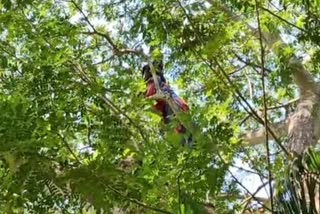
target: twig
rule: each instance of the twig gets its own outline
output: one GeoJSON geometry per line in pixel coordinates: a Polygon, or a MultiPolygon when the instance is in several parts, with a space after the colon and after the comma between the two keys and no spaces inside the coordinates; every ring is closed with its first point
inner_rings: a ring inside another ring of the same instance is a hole
{"type": "Polygon", "coordinates": [[[65,146],[70,153],[75,159],[79,164],[83,164],[82,163],[75,153],[73,151],[69,145],[65,138],[61,133],[57,133],[57,134],[62,141],[64,146],[65,146]]]}
{"type": "Polygon", "coordinates": [[[284,10],[283,9],[277,8],[279,7],[275,5],[272,1],[273,0],[269,0],[269,4],[273,7],[278,11],[280,12],[284,10]]]}
{"type": "MultiPolygon", "coordinates": [[[[233,83],[232,81],[226,73],[223,68],[218,61],[219,60],[214,59],[215,65],[216,63],[218,67],[227,80],[227,81],[231,86],[234,90],[236,95],[238,95],[240,98],[246,105],[249,108],[250,112],[259,123],[264,124],[264,119],[261,118],[249,103],[242,94],[239,90],[233,83]]],[[[288,152],[277,137],[273,131],[268,125],[266,130],[268,131],[273,138],[277,144],[285,154],[289,156],[289,154],[288,152]]],[[[211,63],[205,61],[201,55],[198,56],[203,59],[207,64],[212,71],[215,71],[211,64],[211,63]]]]}
{"type": "MultiPolygon", "coordinates": [[[[15,53],[12,52],[12,53],[8,50],[15,50],[15,49],[14,47],[10,47],[10,45],[8,44],[4,44],[8,47],[4,47],[1,45],[0,47],[1,51],[5,52],[6,53],[10,56],[14,58],[16,58],[14,59],[20,62],[24,62],[24,59],[17,57],[15,53]]],[[[2,43],[4,43],[3,41],[2,43]]]]}
{"type": "Polygon", "coordinates": [[[256,201],[263,207],[268,210],[271,211],[271,209],[266,206],[262,203],[261,203],[259,199],[255,197],[254,193],[251,193],[238,179],[234,176],[230,170],[228,170],[228,171],[233,179],[234,179],[235,182],[241,186],[241,188],[245,190],[250,197],[256,201]]]}
{"type": "MultiPolygon", "coordinates": [[[[231,176],[237,184],[239,184],[241,187],[242,188],[247,192],[247,194],[251,196],[252,198],[253,199],[263,207],[268,210],[270,211],[270,209],[266,206],[260,202],[260,200],[254,195],[257,193],[253,194],[238,180],[233,174],[230,170],[231,169],[227,169],[227,170],[230,174],[231,176]]],[[[228,167],[228,165],[225,161],[218,152],[217,155],[223,164],[227,165],[228,167]]]]}
{"type": "Polygon", "coordinates": [[[240,121],[239,126],[242,126],[251,116],[252,118],[252,114],[248,114],[245,118],[240,121]]]}
{"type": "Polygon", "coordinates": [[[250,170],[237,166],[233,164],[230,164],[230,166],[231,166],[242,171],[253,174],[257,175],[261,175],[259,173],[254,171],[250,170]]]}
{"type": "MultiPolygon", "coordinates": [[[[264,124],[266,130],[268,126],[267,104],[266,95],[265,77],[264,60],[264,58],[265,54],[263,45],[260,18],[260,12],[259,14],[258,4],[257,0],[255,0],[256,6],[256,13],[258,26],[260,47],[261,55],[260,53],[262,72],[261,77],[263,94],[263,98],[264,116],[264,124]]],[[[268,166],[269,182],[269,188],[271,204],[271,211],[273,214],[274,210],[273,196],[272,181],[271,163],[270,156],[269,140],[268,137],[269,137],[267,132],[265,132],[265,144],[267,152],[267,162],[268,166]]]]}
{"type": "MultiPolygon", "coordinates": [[[[242,214],[245,214],[246,209],[248,206],[250,202],[253,198],[254,197],[256,197],[256,199],[260,199],[257,197],[256,196],[256,195],[260,190],[266,186],[269,182],[264,182],[266,183],[263,183],[258,187],[254,193],[252,193],[252,196],[250,196],[243,201],[242,204],[245,203],[245,204],[242,210],[242,214]]],[[[258,201],[263,201],[261,200],[260,200],[258,201]]]]}
{"type": "Polygon", "coordinates": [[[114,55],[111,56],[107,58],[102,57],[104,58],[100,61],[92,64],[93,66],[100,65],[112,60],[114,57],[114,55]]]}
{"type": "MultiPolygon", "coordinates": [[[[239,55],[233,51],[232,51],[236,58],[243,63],[248,66],[250,66],[261,69],[263,68],[261,66],[250,61],[248,61],[244,59],[239,55]]],[[[269,69],[264,67],[264,70],[269,72],[269,73],[273,72],[269,69]]],[[[255,71],[257,71],[256,68],[255,71]]]]}
{"type": "Polygon", "coordinates": [[[241,71],[249,65],[246,64],[241,67],[237,69],[236,69],[227,75],[232,75],[236,73],[241,71]]]}
{"type": "Polygon", "coordinates": [[[253,90],[251,81],[247,71],[245,69],[244,73],[248,83],[248,87],[250,99],[253,99],[253,90]]]}
{"type": "Polygon", "coordinates": [[[92,127],[91,126],[90,120],[88,117],[87,121],[88,119],[87,130],[87,138],[88,144],[91,148],[92,147],[91,136],[92,127]]]}
{"type": "Polygon", "coordinates": [[[286,103],[274,106],[269,107],[266,109],[270,110],[273,110],[281,108],[287,108],[287,107],[296,103],[299,101],[299,98],[294,98],[296,99],[293,99],[289,101],[286,103]]]}
{"type": "Polygon", "coordinates": [[[261,6],[258,7],[272,15],[273,16],[277,18],[287,24],[305,33],[306,33],[308,32],[304,29],[300,27],[299,27],[283,18],[280,16],[276,14],[269,9],[261,6]]]}
{"type": "Polygon", "coordinates": [[[102,33],[97,31],[91,22],[88,17],[81,8],[75,1],[71,0],[70,1],[76,8],[81,14],[85,20],[87,22],[94,32],[92,33],[94,33],[105,38],[113,48],[113,49],[118,50],[118,49],[116,45],[112,40],[111,37],[107,34],[102,33]]]}
{"type": "Polygon", "coordinates": [[[75,1],[71,0],[70,1],[82,15],[84,19],[91,28],[94,31],[92,32],[81,32],[90,35],[96,34],[106,39],[111,46],[115,55],[119,56],[127,54],[131,54],[131,53],[140,55],[142,52],[137,50],[124,48],[126,49],[120,49],[112,39],[109,34],[100,32],[96,29],[89,19],[88,17],[81,8],[75,1]]]}

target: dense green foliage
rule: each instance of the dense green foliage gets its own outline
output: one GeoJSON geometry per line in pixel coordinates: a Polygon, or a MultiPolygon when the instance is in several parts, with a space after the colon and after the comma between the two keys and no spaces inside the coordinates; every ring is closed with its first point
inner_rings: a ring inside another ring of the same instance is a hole
{"type": "MultiPolygon", "coordinates": [[[[249,166],[264,179],[268,175],[265,146],[261,144],[254,148],[242,146],[239,134],[257,128],[259,124],[253,118],[248,105],[257,110],[262,109],[261,60],[259,41],[253,37],[246,23],[256,23],[256,2],[251,0],[209,1],[149,0],[110,0],[106,1],[58,0],[31,1],[27,0],[1,0],[0,5],[0,116],[0,209],[2,213],[81,213],[118,210],[125,213],[204,213],[204,209],[214,208],[216,213],[227,213],[242,212],[243,206],[242,199],[249,194],[229,170],[236,158],[249,166]],[[193,130],[194,141],[192,148],[181,146],[179,137],[172,131],[178,120],[165,127],[161,122],[161,118],[150,111],[151,102],[143,98],[145,87],[140,70],[151,50],[163,52],[165,67],[165,75],[190,105],[190,113],[180,116],[180,120],[197,123],[197,130],[193,130]],[[242,14],[242,21],[235,22],[220,8],[223,3],[236,15],[242,14]],[[165,135],[160,135],[160,128],[165,135]]],[[[317,76],[320,64],[319,39],[320,2],[316,1],[283,0],[279,1],[259,1],[260,18],[263,31],[280,33],[287,38],[291,48],[279,56],[267,51],[265,57],[268,107],[289,101],[297,96],[297,90],[286,71],[285,56],[293,52],[310,56],[307,68],[317,76]]],[[[276,179],[285,175],[283,155],[272,156],[273,162],[271,169],[276,179]]],[[[269,118],[272,122],[281,120],[286,116],[282,108],[270,111],[269,118]]],[[[281,154],[281,150],[273,143],[272,154],[281,154]]]]}

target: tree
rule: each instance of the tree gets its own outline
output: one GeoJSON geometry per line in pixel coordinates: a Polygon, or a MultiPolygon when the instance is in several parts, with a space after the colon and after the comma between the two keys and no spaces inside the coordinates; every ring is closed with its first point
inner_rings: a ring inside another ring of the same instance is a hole
{"type": "Polygon", "coordinates": [[[318,153],[312,150],[319,139],[318,124],[319,85],[316,80],[320,61],[318,28],[319,6],[318,2],[288,0],[282,1],[190,1],[168,0],[115,1],[47,0],[39,2],[6,0],[1,2],[0,25],[2,32],[0,39],[0,63],[1,69],[0,100],[0,134],[1,180],[0,209],[7,213],[88,213],[92,212],[125,213],[249,213],[253,210],[276,211],[280,213],[316,212],[317,173],[319,169],[318,153]],[[190,114],[179,113],[168,126],[162,125],[159,117],[150,111],[153,100],[143,98],[145,85],[139,73],[143,63],[150,63],[162,54],[165,64],[165,74],[182,95],[186,97],[191,107],[190,114]],[[230,169],[235,167],[245,170],[235,164],[236,158],[251,167],[250,173],[259,175],[263,184],[255,191],[248,189],[230,169]],[[193,147],[184,147],[179,144],[179,136],[172,131],[178,122],[183,123],[193,135],[193,147]],[[262,198],[257,196],[258,191],[267,186],[272,197],[262,198]],[[311,58],[304,63],[301,57],[311,58]]]}

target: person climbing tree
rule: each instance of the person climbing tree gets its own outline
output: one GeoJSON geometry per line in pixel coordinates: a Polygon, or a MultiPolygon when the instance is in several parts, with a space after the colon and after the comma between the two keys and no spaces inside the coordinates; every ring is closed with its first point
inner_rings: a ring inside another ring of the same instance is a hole
{"type": "MultiPolygon", "coordinates": [[[[167,83],[163,73],[163,65],[162,61],[158,62],[154,61],[153,64],[156,70],[156,75],[159,85],[160,90],[170,98],[182,112],[187,112],[189,109],[188,105],[185,100],[179,97],[167,83]]],[[[174,112],[168,103],[166,99],[160,99],[156,98],[156,103],[153,107],[153,111],[161,116],[163,120],[164,124],[170,123],[172,115],[174,117],[174,112]]],[[[143,66],[142,75],[146,83],[147,88],[145,94],[145,98],[151,97],[157,93],[156,86],[155,82],[152,75],[150,66],[148,64],[143,66]]],[[[187,130],[181,123],[175,129],[176,133],[184,134],[187,130]]],[[[191,139],[191,135],[188,140],[189,142],[191,139]]]]}

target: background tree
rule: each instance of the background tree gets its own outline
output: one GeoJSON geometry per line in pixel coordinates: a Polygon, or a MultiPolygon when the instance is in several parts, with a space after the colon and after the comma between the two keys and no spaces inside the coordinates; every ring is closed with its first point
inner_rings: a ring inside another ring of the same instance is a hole
{"type": "Polygon", "coordinates": [[[318,154],[311,151],[305,156],[304,151],[318,142],[318,121],[319,87],[317,82],[319,62],[319,30],[318,23],[320,6],[317,2],[288,0],[284,1],[181,1],[177,0],[103,1],[56,0],[34,1],[15,1],[5,0],[0,2],[0,65],[1,79],[0,88],[0,136],[1,177],[0,210],[6,213],[88,213],[92,212],[153,213],[249,213],[254,210],[300,213],[300,209],[307,213],[316,212],[316,192],[311,190],[318,190],[316,175],[319,170],[318,154]],[[169,126],[161,126],[161,118],[150,112],[151,100],[146,100],[142,95],[146,87],[140,73],[143,63],[149,63],[160,51],[163,55],[165,64],[165,75],[191,106],[190,115],[179,114],[169,126]],[[177,136],[172,131],[178,121],[186,124],[197,123],[197,128],[191,130],[194,140],[192,148],[182,147],[177,136]],[[261,179],[262,186],[252,192],[232,171],[235,167],[248,173],[257,174],[261,179]],[[266,186],[273,197],[262,198],[257,196],[258,191],[266,186]],[[234,165],[240,161],[252,169],[247,170],[234,165]]]}

